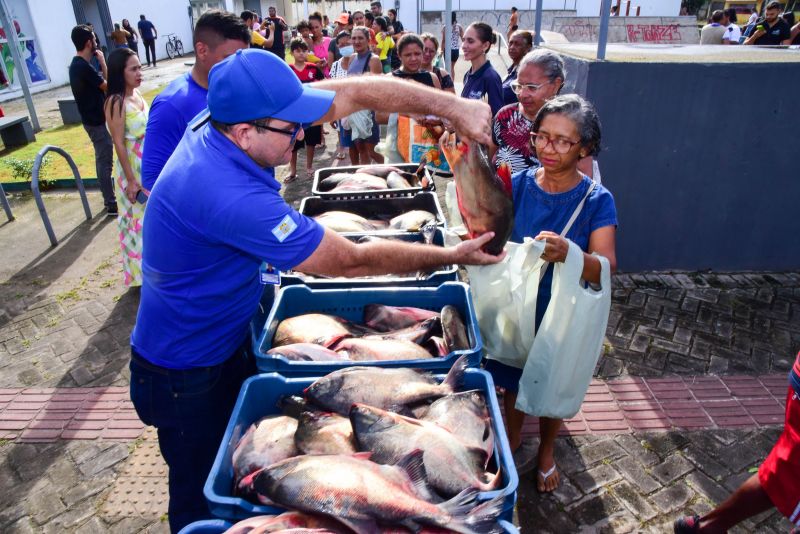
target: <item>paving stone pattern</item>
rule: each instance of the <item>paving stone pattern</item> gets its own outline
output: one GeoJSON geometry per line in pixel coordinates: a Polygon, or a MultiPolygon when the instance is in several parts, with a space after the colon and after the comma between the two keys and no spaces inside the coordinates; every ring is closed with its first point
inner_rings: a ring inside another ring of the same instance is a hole
{"type": "MultiPolygon", "coordinates": [[[[517,518],[524,532],[611,532],[666,531],[675,515],[706,510],[734,490],[769,451],[779,432],[786,373],[800,344],[800,275],[794,273],[693,274],[646,273],[616,275],[606,346],[582,412],[566,425],[569,433],[558,440],[557,457],[565,482],[553,497],[536,494],[531,474],[522,477],[517,518]]],[[[99,259],[77,276],[69,275],[86,254],[63,246],[28,254],[36,260],[0,283],[0,409],[9,428],[0,430],[0,481],[6,490],[0,497],[0,532],[164,532],[165,475],[152,433],[131,439],[110,431],[141,432],[141,428],[114,428],[111,423],[138,426],[125,393],[128,382],[128,340],[138,304],[138,291],[123,288],[115,241],[94,240],[89,232],[79,241],[99,259]]],[[[738,532],[788,532],[788,523],[773,511],[746,523],[738,532]]],[[[525,431],[534,436],[536,421],[529,421],[525,431]]],[[[27,246],[21,241],[8,249],[27,246]]]]}
{"type": "MultiPolygon", "coordinates": [[[[543,496],[536,491],[533,472],[521,477],[515,521],[524,533],[533,532],[549,533],[582,532],[618,533],[639,532],[665,533],[672,532],[671,522],[679,515],[702,514],[724,499],[751,475],[751,470],[761,462],[780,433],[779,427],[770,429],[710,430],[687,432],[625,433],[614,436],[572,436],[557,440],[556,456],[562,479],[561,487],[554,494],[543,496]]],[[[773,510],[746,521],[730,532],[736,533],[786,533],[792,529],[791,523],[773,510]]]]}

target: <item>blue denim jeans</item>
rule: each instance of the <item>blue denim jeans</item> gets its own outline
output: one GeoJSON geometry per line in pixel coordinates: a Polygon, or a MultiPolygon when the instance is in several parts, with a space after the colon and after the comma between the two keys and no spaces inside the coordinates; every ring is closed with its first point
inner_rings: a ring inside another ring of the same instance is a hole
{"type": "Polygon", "coordinates": [[[168,515],[171,532],[177,532],[193,521],[212,518],[203,495],[203,488],[211,468],[243,381],[256,372],[254,360],[248,349],[250,336],[225,362],[216,366],[181,370],[173,370],[154,365],[133,351],[130,366],[130,395],[138,415],[144,423],[157,427],[160,450],[169,468],[169,500],[168,515]]]}

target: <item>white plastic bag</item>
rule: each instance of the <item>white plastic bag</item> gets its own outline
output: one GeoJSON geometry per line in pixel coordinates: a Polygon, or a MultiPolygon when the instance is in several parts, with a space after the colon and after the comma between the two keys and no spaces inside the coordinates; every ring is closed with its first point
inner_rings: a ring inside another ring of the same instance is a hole
{"type": "Polygon", "coordinates": [[[349,126],[351,130],[351,140],[367,139],[371,137],[373,128],[372,113],[370,110],[362,110],[352,113],[347,117],[349,126]]]}
{"type": "Polygon", "coordinates": [[[611,302],[610,264],[606,258],[598,255],[601,264],[600,291],[584,288],[581,279],[584,264],[582,249],[569,240],[569,249],[565,262],[555,264],[551,299],[536,336],[524,367],[515,408],[532,415],[564,419],[571,418],[578,412],[591,380],[595,366],[600,354],[607,325],[611,302]]]}
{"type": "Polygon", "coordinates": [[[484,266],[466,266],[483,343],[488,357],[518,368],[523,367],[534,340],[536,299],[540,277],[538,272],[547,265],[541,258],[545,245],[545,241],[535,241],[531,238],[526,238],[522,244],[508,242],[505,247],[507,254],[503,261],[497,264],[484,266]]]}

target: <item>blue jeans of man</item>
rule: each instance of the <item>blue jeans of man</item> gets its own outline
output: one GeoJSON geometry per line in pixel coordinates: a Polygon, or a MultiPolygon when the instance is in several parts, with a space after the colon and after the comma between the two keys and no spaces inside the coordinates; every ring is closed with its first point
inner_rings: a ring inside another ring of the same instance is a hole
{"type": "Polygon", "coordinates": [[[132,350],[130,389],[131,399],[140,418],[145,424],[155,426],[158,432],[159,446],[163,457],[169,468],[169,496],[168,516],[171,531],[175,533],[191,522],[211,518],[203,493],[203,487],[210,471],[243,381],[257,371],[246,342],[224,362],[216,366],[181,370],[173,370],[154,365],[132,350]]]}

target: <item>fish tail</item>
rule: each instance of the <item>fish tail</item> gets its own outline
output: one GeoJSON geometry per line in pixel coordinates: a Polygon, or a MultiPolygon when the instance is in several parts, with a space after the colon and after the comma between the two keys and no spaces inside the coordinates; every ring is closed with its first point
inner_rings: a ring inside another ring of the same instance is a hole
{"type": "Polygon", "coordinates": [[[500,496],[484,503],[474,506],[478,491],[474,489],[469,489],[460,493],[452,499],[439,506],[451,515],[451,519],[446,526],[450,530],[464,534],[494,534],[503,532],[502,528],[498,525],[497,520],[503,511],[504,497],[500,496]]]}
{"type": "Polygon", "coordinates": [[[449,388],[450,392],[456,392],[462,385],[465,372],[468,367],[468,360],[467,355],[463,355],[457,359],[448,373],[442,384],[445,388],[449,388]]]}

